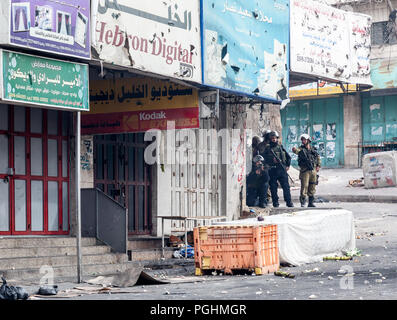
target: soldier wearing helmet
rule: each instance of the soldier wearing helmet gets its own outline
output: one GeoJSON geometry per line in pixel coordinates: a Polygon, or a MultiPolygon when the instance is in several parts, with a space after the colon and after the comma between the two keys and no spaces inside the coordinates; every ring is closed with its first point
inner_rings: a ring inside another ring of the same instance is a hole
{"type": "Polygon", "coordinates": [[[267,170],[264,164],[264,158],[260,155],[256,155],[253,159],[253,166],[252,170],[248,176],[246,181],[247,183],[247,197],[246,202],[248,206],[255,206],[259,197],[259,207],[263,208],[267,206],[267,201],[266,196],[268,188],[268,184],[269,178],[267,170]]]}
{"type": "Polygon", "coordinates": [[[292,150],[294,153],[298,155],[298,164],[300,168],[300,174],[299,176],[301,183],[300,199],[301,207],[304,207],[306,203],[306,197],[308,197],[309,202],[307,207],[315,207],[314,202],[314,197],[316,189],[317,179],[317,173],[321,167],[321,159],[315,147],[311,146],[311,137],[307,134],[302,134],[300,138],[302,145],[298,148],[293,147],[292,150]]]}
{"type": "Polygon", "coordinates": [[[265,149],[263,155],[266,163],[269,167],[269,183],[273,205],[273,207],[279,207],[279,204],[277,191],[279,182],[283,190],[284,199],[288,207],[293,207],[288,179],[288,174],[287,172],[289,169],[291,161],[291,157],[282,145],[278,143],[279,136],[277,131],[273,131],[269,133],[269,143],[265,149]]]}

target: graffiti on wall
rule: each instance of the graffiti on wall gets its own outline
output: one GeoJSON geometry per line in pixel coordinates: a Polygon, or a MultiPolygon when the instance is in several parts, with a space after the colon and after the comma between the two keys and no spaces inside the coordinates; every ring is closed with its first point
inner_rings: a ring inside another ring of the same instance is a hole
{"type": "Polygon", "coordinates": [[[89,171],[93,169],[93,141],[90,139],[82,139],[81,148],[81,154],[80,158],[81,166],[81,170],[85,171],[89,171]]]}

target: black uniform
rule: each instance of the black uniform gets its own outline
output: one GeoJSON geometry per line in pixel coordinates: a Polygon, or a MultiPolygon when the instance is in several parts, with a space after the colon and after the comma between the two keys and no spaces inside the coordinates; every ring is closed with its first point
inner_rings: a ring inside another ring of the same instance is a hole
{"type": "Polygon", "coordinates": [[[266,195],[268,188],[269,176],[263,165],[259,166],[254,165],[251,172],[248,176],[246,181],[247,187],[247,201],[246,199],[247,206],[255,206],[257,198],[259,197],[259,207],[266,207],[267,203],[266,195]],[[256,173],[257,169],[260,169],[260,174],[256,173]]]}
{"type": "Polygon", "coordinates": [[[291,198],[290,188],[288,179],[288,175],[284,167],[289,167],[291,162],[291,157],[281,144],[275,143],[270,142],[262,155],[265,159],[265,163],[270,167],[269,172],[270,182],[269,182],[273,204],[274,208],[279,206],[279,198],[277,193],[278,183],[279,182],[283,190],[283,195],[287,206],[293,206],[291,198]],[[277,158],[281,161],[281,165],[277,159],[277,158]]]}

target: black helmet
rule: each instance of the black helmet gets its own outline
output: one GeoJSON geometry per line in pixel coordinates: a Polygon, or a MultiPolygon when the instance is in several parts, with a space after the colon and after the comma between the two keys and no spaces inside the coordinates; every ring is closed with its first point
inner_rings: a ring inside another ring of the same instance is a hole
{"type": "Polygon", "coordinates": [[[269,138],[273,137],[274,136],[278,138],[279,136],[277,131],[271,131],[269,134],[269,138]]]}

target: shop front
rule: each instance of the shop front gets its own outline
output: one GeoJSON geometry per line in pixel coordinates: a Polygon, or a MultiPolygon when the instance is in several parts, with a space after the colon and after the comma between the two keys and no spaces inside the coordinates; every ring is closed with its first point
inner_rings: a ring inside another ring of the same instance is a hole
{"type": "Polygon", "coordinates": [[[66,235],[70,233],[70,217],[71,197],[70,151],[73,133],[73,111],[81,111],[88,110],[88,65],[72,63],[9,51],[0,50],[1,62],[3,74],[1,78],[0,131],[0,208],[0,235],[66,235]]]}

